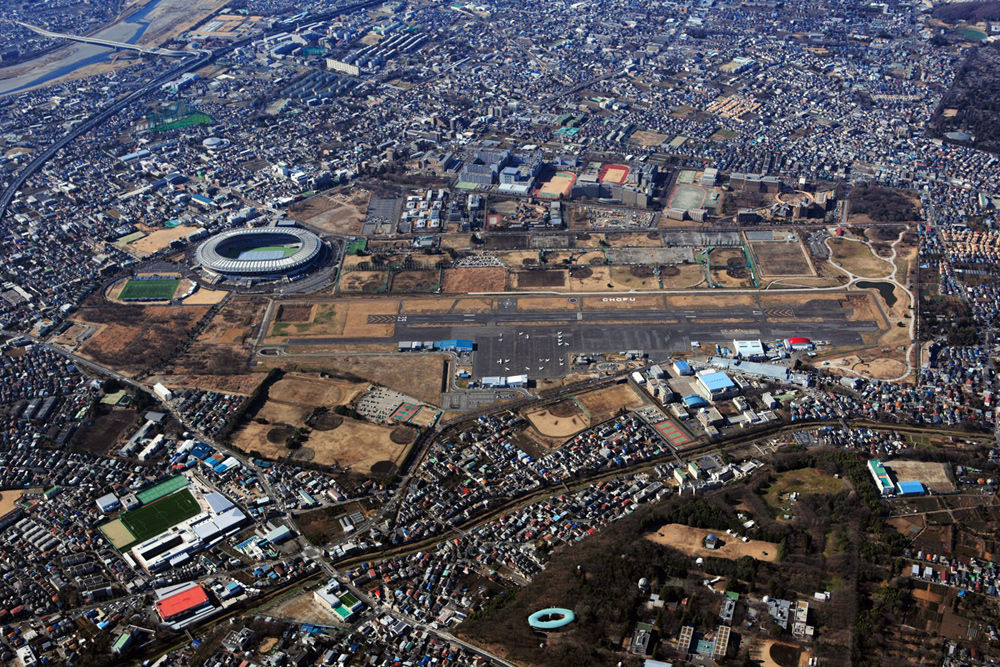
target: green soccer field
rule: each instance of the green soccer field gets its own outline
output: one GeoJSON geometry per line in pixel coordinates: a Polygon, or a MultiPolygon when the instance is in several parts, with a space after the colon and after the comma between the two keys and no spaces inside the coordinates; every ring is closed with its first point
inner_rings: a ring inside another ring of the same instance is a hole
{"type": "Polygon", "coordinates": [[[119,297],[122,300],[169,300],[174,296],[180,283],[180,279],[133,280],[126,284],[119,297]]]}
{"type": "Polygon", "coordinates": [[[187,488],[147,505],[121,515],[122,524],[135,536],[135,542],[126,548],[155,536],[180,522],[197,514],[201,511],[201,507],[187,488]]]}

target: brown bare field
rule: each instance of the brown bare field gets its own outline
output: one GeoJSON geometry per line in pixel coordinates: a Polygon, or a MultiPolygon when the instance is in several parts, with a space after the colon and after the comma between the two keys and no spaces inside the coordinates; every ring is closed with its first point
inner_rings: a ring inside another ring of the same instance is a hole
{"type": "Polygon", "coordinates": [[[613,247],[663,247],[663,241],[658,232],[651,231],[649,232],[640,232],[606,233],[606,242],[613,247]]]}
{"type": "Polygon", "coordinates": [[[5,490],[0,493],[0,516],[2,516],[14,509],[18,500],[24,495],[25,491],[24,489],[19,489],[15,490],[5,490]]]}
{"type": "Polygon", "coordinates": [[[315,307],[313,304],[299,303],[291,303],[287,304],[281,304],[277,306],[274,319],[275,323],[293,323],[310,322],[313,318],[313,311],[315,307]]]}
{"type": "Polygon", "coordinates": [[[391,289],[392,293],[401,292],[430,292],[438,287],[439,271],[435,270],[415,270],[413,271],[401,271],[396,273],[392,276],[391,289]]]}
{"type": "Polygon", "coordinates": [[[508,266],[516,269],[525,266],[539,265],[539,251],[535,250],[516,250],[497,253],[499,259],[508,266]]]}
{"type": "Polygon", "coordinates": [[[282,600],[274,605],[265,607],[267,614],[272,617],[283,619],[293,619],[300,623],[306,623],[326,626],[342,624],[338,616],[322,607],[315,599],[313,591],[307,591],[282,600]]]}
{"type": "Polygon", "coordinates": [[[74,321],[101,325],[96,333],[81,346],[80,353],[97,362],[130,374],[159,365],[172,357],[186,338],[188,332],[210,309],[205,306],[167,306],[163,305],[131,306],[104,303],[98,304],[92,301],[75,312],[74,321]]]}
{"type": "Polygon", "coordinates": [[[472,247],[470,235],[466,233],[467,234],[447,234],[441,235],[441,248],[468,249],[472,247]]]}
{"type": "Polygon", "coordinates": [[[729,294],[713,292],[704,294],[678,295],[670,295],[666,297],[668,309],[678,309],[707,308],[711,309],[722,308],[756,308],[755,296],[751,294],[729,294]]]}
{"type": "Polygon", "coordinates": [[[602,251],[587,251],[575,258],[574,264],[578,266],[590,266],[603,264],[605,260],[605,253],[602,251]]]}
{"type": "Polygon", "coordinates": [[[644,400],[627,384],[617,384],[612,386],[578,395],[576,398],[579,403],[589,414],[592,424],[597,424],[611,418],[622,408],[633,409],[644,404],[644,400]]]}
{"type": "Polygon", "coordinates": [[[401,300],[400,313],[436,313],[449,312],[456,306],[456,299],[451,298],[437,299],[426,298],[428,299],[407,299],[401,300]]]}
{"type": "Polygon", "coordinates": [[[440,406],[441,399],[442,380],[446,355],[434,354],[391,355],[391,361],[387,363],[387,355],[357,356],[339,356],[331,352],[330,356],[298,359],[278,358],[271,360],[276,365],[291,369],[299,366],[340,376],[353,381],[369,381],[406,394],[430,405],[440,406]]]}
{"type": "Polygon", "coordinates": [[[337,336],[343,333],[350,304],[344,303],[319,303],[313,304],[293,302],[286,304],[281,304],[285,307],[292,307],[305,306],[311,309],[310,319],[304,322],[293,322],[289,323],[272,321],[266,342],[275,337],[296,336],[337,336]]]}
{"type": "Polygon", "coordinates": [[[876,257],[872,252],[870,247],[862,242],[850,240],[843,238],[834,238],[829,240],[829,244],[833,252],[831,259],[848,271],[858,276],[870,278],[884,278],[892,272],[892,265],[886,260],[876,257]]]}
{"type": "Polygon", "coordinates": [[[494,305],[492,299],[485,297],[480,298],[466,298],[457,300],[453,309],[455,312],[472,313],[477,313],[492,312],[494,305]]]}
{"type": "Polygon", "coordinates": [[[570,302],[569,297],[518,297],[517,310],[524,312],[548,312],[564,310],[570,311],[577,309],[577,304],[570,302]]]}
{"type": "Polygon", "coordinates": [[[746,556],[762,561],[777,562],[778,556],[778,544],[756,540],[751,540],[745,543],[739,539],[722,532],[691,527],[681,524],[667,524],[656,531],[645,536],[649,540],[657,544],[673,548],[692,556],[725,558],[734,560],[746,556]],[[723,544],[715,549],[708,549],[703,546],[703,539],[710,534],[715,534],[723,544]]]}
{"type": "Polygon", "coordinates": [[[174,228],[158,228],[148,231],[146,236],[128,244],[128,248],[143,255],[151,254],[169,246],[174,241],[182,238],[200,229],[196,227],[180,225],[174,228]]]}
{"type": "Polygon", "coordinates": [[[591,426],[591,421],[580,409],[572,399],[568,399],[559,403],[523,413],[524,416],[542,436],[564,440],[591,426]]]}
{"type": "Polygon", "coordinates": [[[333,407],[339,405],[347,405],[368,388],[369,383],[335,378],[326,378],[298,373],[288,373],[277,382],[271,386],[268,392],[269,401],[315,407],[333,407]]]}
{"type": "Polygon", "coordinates": [[[193,343],[176,359],[172,368],[164,371],[181,374],[218,375],[224,376],[235,375],[249,372],[247,364],[251,340],[260,328],[265,309],[263,300],[255,297],[235,297],[220,309],[193,343]]]}
{"type": "Polygon", "coordinates": [[[150,382],[159,382],[172,389],[180,389],[191,388],[209,391],[249,396],[263,379],[263,374],[255,372],[228,375],[172,374],[155,375],[150,378],[150,382]]]}
{"type": "Polygon", "coordinates": [[[736,248],[723,247],[713,249],[709,256],[710,265],[713,267],[726,267],[730,261],[735,261],[742,265],[746,264],[745,256],[742,249],[736,248]]]}
{"type": "Polygon", "coordinates": [[[657,276],[654,274],[653,267],[643,265],[638,266],[610,266],[610,273],[611,281],[617,288],[623,288],[645,290],[650,290],[659,289],[659,282],[657,276]]]}
{"type": "Polygon", "coordinates": [[[470,267],[462,268],[443,269],[442,288],[443,293],[462,294],[485,292],[497,292],[506,290],[507,269],[501,267],[470,267]]]}
{"type": "Polygon", "coordinates": [[[730,274],[730,270],[722,269],[711,269],[712,279],[718,284],[725,288],[751,288],[753,284],[749,276],[749,273],[745,268],[737,271],[745,275],[745,277],[741,276],[734,276],[730,274]]]}
{"type": "Polygon", "coordinates": [[[677,265],[662,266],[660,272],[660,279],[664,289],[668,290],[677,289],[685,289],[697,286],[705,281],[704,268],[699,264],[675,264],[677,265]]]}
{"type": "Polygon", "coordinates": [[[574,267],[570,272],[569,286],[571,291],[607,291],[615,288],[607,286],[611,283],[610,268],[607,266],[592,266],[590,267],[574,267]]]}
{"type": "Polygon", "coordinates": [[[919,480],[924,486],[937,493],[947,493],[954,492],[956,488],[948,473],[948,464],[940,462],[929,462],[898,460],[890,460],[885,462],[886,468],[893,472],[899,481],[914,480],[919,480]]]}
{"type": "Polygon", "coordinates": [[[351,271],[342,274],[338,284],[338,291],[348,293],[375,293],[386,289],[388,277],[387,272],[383,271],[351,271]]]}
{"type": "Polygon", "coordinates": [[[791,243],[776,241],[756,242],[750,244],[757,261],[757,267],[761,275],[772,276],[799,275],[815,275],[805,254],[800,242],[791,243]]]}
{"type": "Polygon", "coordinates": [[[547,269],[543,270],[518,271],[513,273],[513,288],[521,290],[550,289],[562,289],[566,287],[568,271],[564,269],[547,269]]]}
{"type": "Polygon", "coordinates": [[[371,257],[358,255],[345,255],[342,262],[342,267],[344,270],[351,269],[371,261],[371,257]]]}
{"type": "Polygon", "coordinates": [[[644,147],[649,147],[658,146],[668,139],[667,135],[666,135],[644,130],[640,130],[633,133],[630,137],[630,141],[644,147]]]}
{"type": "Polygon", "coordinates": [[[211,290],[200,288],[191,295],[183,300],[184,305],[214,305],[220,302],[229,293],[224,290],[211,290]]]}
{"type": "MultiPolygon", "coordinates": [[[[345,417],[341,425],[334,429],[325,431],[313,430],[299,450],[289,450],[283,442],[273,443],[266,437],[275,425],[250,422],[234,435],[235,445],[246,452],[255,451],[268,458],[284,458],[291,455],[293,459],[328,465],[357,468],[360,473],[367,474],[374,463],[384,460],[396,461],[401,459],[410,445],[397,445],[391,441],[392,426],[375,425],[345,417]]],[[[302,419],[309,414],[309,409],[295,406],[277,406],[268,402],[259,414],[267,418],[284,416],[288,418],[285,423],[296,425],[294,421],[300,414],[302,419]]]]}
{"type": "Polygon", "coordinates": [[[317,195],[306,200],[295,204],[289,209],[293,218],[328,233],[352,235],[361,233],[370,195],[367,191],[361,190],[351,195],[334,198],[328,195],[317,195]]]}
{"type": "MultiPolygon", "coordinates": [[[[576,234],[574,241],[574,247],[579,248],[601,248],[601,241],[606,241],[604,233],[587,232],[576,234]]],[[[602,258],[604,254],[603,251],[600,251],[602,258]]]]}
{"type": "Polygon", "coordinates": [[[629,295],[618,297],[608,297],[590,296],[581,298],[582,309],[592,311],[666,311],[664,297],[659,295],[629,295]]]}

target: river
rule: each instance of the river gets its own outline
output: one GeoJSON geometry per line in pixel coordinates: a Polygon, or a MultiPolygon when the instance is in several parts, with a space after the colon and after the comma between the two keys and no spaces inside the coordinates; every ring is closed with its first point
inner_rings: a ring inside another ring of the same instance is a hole
{"type": "MultiPolygon", "coordinates": [[[[0,96],[22,91],[45,84],[72,73],[81,68],[110,60],[116,49],[90,44],[67,41],[69,46],[33,60],[6,68],[0,69],[0,96]],[[16,72],[27,72],[21,75],[16,72]]],[[[99,31],[91,36],[124,43],[137,43],[151,23],[147,18],[162,0],[151,0],[147,4],[124,20],[111,25],[99,31]]]]}

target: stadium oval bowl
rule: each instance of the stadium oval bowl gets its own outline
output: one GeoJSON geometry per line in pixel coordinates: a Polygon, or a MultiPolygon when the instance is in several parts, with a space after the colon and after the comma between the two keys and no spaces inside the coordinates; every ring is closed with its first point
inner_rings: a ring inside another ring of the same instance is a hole
{"type": "Polygon", "coordinates": [[[196,251],[196,262],[206,269],[222,275],[245,276],[276,276],[298,272],[313,263],[322,253],[323,244],[320,238],[308,230],[295,227],[262,227],[229,230],[216,235],[204,242],[196,251]],[[300,244],[293,253],[277,258],[240,258],[231,256],[232,252],[253,250],[267,244],[291,244],[300,244]]]}
{"type": "Polygon", "coordinates": [[[542,630],[555,630],[567,626],[575,620],[575,615],[572,610],[561,608],[546,608],[535,612],[528,617],[528,623],[532,628],[542,630]]]}

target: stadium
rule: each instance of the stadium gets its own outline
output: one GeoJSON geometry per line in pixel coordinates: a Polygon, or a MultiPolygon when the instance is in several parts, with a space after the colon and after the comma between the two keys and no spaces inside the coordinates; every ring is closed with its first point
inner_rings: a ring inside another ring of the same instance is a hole
{"type": "Polygon", "coordinates": [[[320,261],[324,254],[324,244],[318,236],[306,230],[295,227],[263,227],[238,229],[223,232],[209,239],[197,249],[195,258],[198,265],[209,272],[225,277],[269,279],[276,279],[304,272],[320,261]]]}

